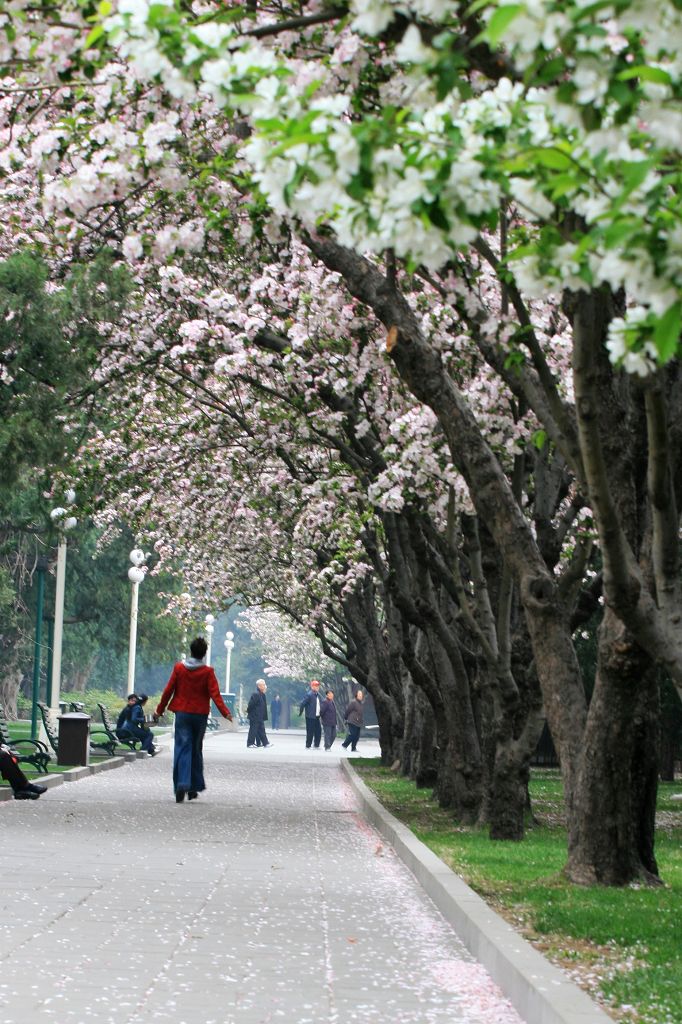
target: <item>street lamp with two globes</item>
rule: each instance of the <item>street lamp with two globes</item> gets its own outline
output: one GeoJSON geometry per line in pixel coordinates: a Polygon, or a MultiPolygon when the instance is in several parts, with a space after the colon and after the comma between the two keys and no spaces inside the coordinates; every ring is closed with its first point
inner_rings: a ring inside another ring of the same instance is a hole
{"type": "MultiPolygon", "coordinates": [[[[76,527],[78,521],[75,516],[70,515],[67,508],[59,506],[53,509],[50,514],[52,520],[59,532],[57,555],[52,668],[47,702],[56,716],[59,712],[64,612],[66,555],[67,548],[66,533],[76,527]]],[[[66,506],[74,506],[76,499],[75,490],[69,489],[65,492],[66,506]]]]}
{"type": "Polygon", "coordinates": [[[139,586],[145,577],[147,567],[143,567],[146,560],[146,555],[141,549],[137,548],[131,551],[129,557],[132,564],[128,571],[128,577],[132,585],[129,643],[127,690],[128,694],[135,692],[135,670],[138,608],[139,586]]]}

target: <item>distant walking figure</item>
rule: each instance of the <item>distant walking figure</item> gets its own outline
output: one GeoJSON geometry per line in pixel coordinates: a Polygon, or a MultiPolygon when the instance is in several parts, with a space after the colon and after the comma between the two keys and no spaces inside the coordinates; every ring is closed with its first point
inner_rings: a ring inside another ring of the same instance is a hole
{"type": "Polygon", "coordinates": [[[273,730],[279,730],[279,725],[281,713],[281,699],[279,694],[276,694],[271,703],[270,710],[273,730]]]}
{"type": "Polygon", "coordinates": [[[299,705],[299,717],[305,712],[306,734],[306,748],[310,749],[313,744],[315,749],[319,748],[321,739],[321,716],[320,681],[312,679],[310,685],[310,689],[299,705]]]}
{"type": "Polygon", "coordinates": [[[46,791],[47,787],[38,784],[30,783],[24,773],[19,767],[17,759],[8,747],[0,744],[0,775],[9,782],[16,800],[36,800],[46,791]]]}
{"type": "Polygon", "coordinates": [[[348,733],[342,745],[345,750],[351,744],[351,750],[355,753],[361,729],[364,722],[364,710],[362,704],[364,697],[362,690],[358,690],[354,698],[347,707],[344,718],[348,729],[348,733]]]}
{"type": "Polygon", "coordinates": [[[329,750],[333,744],[336,737],[337,729],[337,712],[334,700],[334,695],[332,690],[327,690],[325,699],[321,704],[320,717],[324,734],[324,749],[329,750]]]}
{"type": "Polygon", "coordinates": [[[168,706],[175,714],[175,735],[173,777],[176,802],[182,802],[186,794],[190,800],[195,798],[206,788],[203,769],[203,742],[211,698],[223,717],[231,721],[232,717],[220,694],[218,682],[213,668],[204,664],[207,647],[205,639],[200,637],[193,640],[190,646],[191,657],[182,662],[176,663],[153,717],[156,722],[168,706]]]}
{"type": "Polygon", "coordinates": [[[247,747],[261,746],[266,747],[273,745],[268,741],[264,723],[268,720],[266,695],[267,686],[264,679],[259,679],[256,684],[257,688],[250,697],[247,708],[247,716],[249,720],[249,731],[247,739],[247,747]]]}

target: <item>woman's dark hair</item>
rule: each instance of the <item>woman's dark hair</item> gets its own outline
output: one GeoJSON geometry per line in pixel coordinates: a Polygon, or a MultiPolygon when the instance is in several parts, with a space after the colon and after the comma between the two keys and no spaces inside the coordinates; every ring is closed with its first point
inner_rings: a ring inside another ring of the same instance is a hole
{"type": "Polygon", "coordinates": [[[193,657],[199,660],[203,659],[206,654],[208,646],[206,640],[202,637],[197,637],[190,643],[190,652],[193,657]]]}

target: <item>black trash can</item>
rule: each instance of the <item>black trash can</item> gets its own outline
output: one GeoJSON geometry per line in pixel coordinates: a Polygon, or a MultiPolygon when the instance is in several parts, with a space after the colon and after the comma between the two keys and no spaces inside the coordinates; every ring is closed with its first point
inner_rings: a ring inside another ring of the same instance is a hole
{"type": "Polygon", "coordinates": [[[58,752],[58,765],[72,766],[89,765],[89,725],[91,717],[87,713],[75,712],[59,715],[58,752]]]}

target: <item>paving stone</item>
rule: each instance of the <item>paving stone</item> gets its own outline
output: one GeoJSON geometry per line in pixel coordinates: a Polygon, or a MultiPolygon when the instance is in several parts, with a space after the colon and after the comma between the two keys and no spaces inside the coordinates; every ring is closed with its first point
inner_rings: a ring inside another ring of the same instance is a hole
{"type": "MultiPolygon", "coordinates": [[[[264,1024],[521,1024],[518,1016],[460,942],[413,877],[358,812],[357,800],[340,770],[338,752],[306,751],[300,734],[277,733],[274,749],[246,751],[245,734],[225,731],[206,738],[207,790],[198,800],[177,805],[172,794],[170,752],[56,789],[35,802],[10,802],[1,809],[3,841],[21,869],[17,888],[0,890],[2,920],[32,921],[16,933],[12,952],[0,950],[0,1014],[3,1024],[133,1024],[264,1024]]],[[[376,743],[361,740],[360,754],[375,755],[376,743]]]]}

